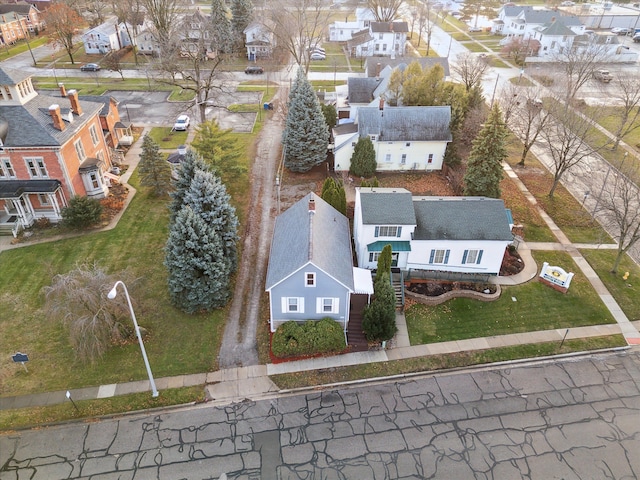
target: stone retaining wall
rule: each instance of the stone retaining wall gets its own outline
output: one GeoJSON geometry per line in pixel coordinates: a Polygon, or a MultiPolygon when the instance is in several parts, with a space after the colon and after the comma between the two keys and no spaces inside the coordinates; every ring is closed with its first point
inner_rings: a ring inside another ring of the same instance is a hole
{"type": "Polygon", "coordinates": [[[470,290],[453,290],[438,296],[428,296],[415,293],[405,289],[405,297],[413,299],[420,303],[433,306],[441,304],[452,298],[470,298],[486,302],[497,300],[501,294],[501,289],[500,285],[496,285],[496,292],[487,294],[470,290]]]}

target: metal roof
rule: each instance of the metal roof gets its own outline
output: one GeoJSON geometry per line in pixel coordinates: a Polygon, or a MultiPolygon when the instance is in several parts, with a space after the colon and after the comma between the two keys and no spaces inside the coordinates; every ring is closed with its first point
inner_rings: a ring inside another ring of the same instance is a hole
{"type": "Polygon", "coordinates": [[[26,193],[52,193],[61,187],[61,183],[59,180],[49,179],[40,179],[36,180],[0,180],[0,198],[4,199],[11,198],[17,198],[26,193]]]}

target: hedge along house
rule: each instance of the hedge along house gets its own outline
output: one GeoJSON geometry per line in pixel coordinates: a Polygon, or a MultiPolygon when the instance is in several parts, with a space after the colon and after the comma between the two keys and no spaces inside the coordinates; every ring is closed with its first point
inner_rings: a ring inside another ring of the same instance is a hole
{"type": "Polygon", "coordinates": [[[499,274],[506,247],[513,242],[511,213],[505,208],[503,200],[478,197],[415,197],[407,190],[400,188],[357,188],[354,215],[354,239],[358,266],[362,268],[375,269],[380,252],[388,243],[392,248],[392,267],[408,272],[415,270],[426,272],[447,272],[458,276],[471,274],[486,276],[499,274]]]}
{"type": "Polygon", "coordinates": [[[23,228],[30,227],[37,219],[44,218],[55,223],[62,219],[61,212],[74,195],[102,198],[107,195],[110,181],[108,171],[111,167],[110,151],[103,132],[100,115],[104,104],[80,100],[75,90],[68,91],[66,98],[40,95],[34,89],[29,74],[0,67],[0,233],[11,233],[15,236],[23,228]]]}
{"type": "Polygon", "coordinates": [[[358,268],[354,275],[352,259],[351,238],[348,219],[317,195],[310,193],[277,217],[273,235],[265,287],[269,295],[271,332],[275,332],[278,326],[288,321],[304,322],[329,317],[342,324],[346,335],[351,307],[351,296],[355,294],[369,295],[373,293],[371,275],[362,275],[358,268]]]}

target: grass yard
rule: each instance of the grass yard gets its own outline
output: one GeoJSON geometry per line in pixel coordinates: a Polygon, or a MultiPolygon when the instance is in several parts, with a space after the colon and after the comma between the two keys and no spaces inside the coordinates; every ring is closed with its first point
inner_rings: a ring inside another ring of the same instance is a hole
{"type": "Polygon", "coordinates": [[[636,264],[626,255],[622,258],[617,274],[612,274],[611,269],[617,252],[613,250],[598,250],[590,249],[588,250],[580,250],[582,254],[598,275],[630,321],[635,321],[640,320],[640,267],[636,264]],[[622,278],[625,272],[629,272],[629,276],[626,281],[622,278]]]}
{"type": "MultiPolygon", "coordinates": [[[[596,121],[610,132],[615,132],[619,124],[618,118],[621,107],[598,107],[597,112],[598,113],[595,117],[596,121]]],[[[636,128],[623,137],[623,140],[628,144],[636,148],[636,150],[640,150],[640,128],[636,128]]],[[[631,117],[636,114],[633,112],[631,117]]],[[[640,107],[636,107],[636,111],[640,107]]]]}
{"type": "Polygon", "coordinates": [[[270,376],[271,380],[282,389],[297,388],[351,381],[368,378],[376,378],[453,368],[457,368],[494,362],[540,357],[560,354],[626,346],[623,335],[610,336],[571,340],[565,341],[561,348],[557,342],[524,345],[450,354],[434,355],[403,360],[372,363],[321,370],[310,371],[270,376]]]}
{"type": "Polygon", "coordinates": [[[5,360],[18,350],[30,355],[28,374],[18,365],[3,360],[1,367],[0,386],[3,395],[16,395],[146,379],[147,375],[137,342],[133,341],[110,349],[103,358],[91,366],[78,363],[68,342],[68,334],[60,324],[48,321],[43,312],[42,287],[50,284],[53,275],[69,271],[79,262],[97,262],[112,273],[130,268],[138,280],[135,285],[128,285],[139,323],[151,332],[144,342],[155,377],[211,371],[216,368],[216,358],[225,316],[225,311],[189,316],[174,308],[168,299],[163,249],[168,233],[168,200],[151,198],[140,191],[134,198],[115,229],[7,251],[0,254],[0,324],[2,343],[0,355],[5,360]]]}
{"type": "Polygon", "coordinates": [[[406,309],[406,317],[410,340],[413,345],[534,331],[561,328],[614,323],[614,319],[599,298],[586,278],[580,274],[578,268],[567,253],[555,252],[532,252],[537,264],[541,265],[543,261],[564,267],[567,271],[576,272],[568,292],[564,295],[536,281],[513,287],[504,287],[500,298],[493,302],[483,302],[461,298],[451,300],[441,305],[433,307],[420,304],[415,304],[406,309]],[[512,297],[518,300],[513,302],[512,297]]]}
{"type": "Polygon", "coordinates": [[[154,127],[149,131],[149,136],[158,144],[161,149],[175,149],[180,145],[185,144],[188,135],[188,131],[173,131],[171,127],[154,127]]]}

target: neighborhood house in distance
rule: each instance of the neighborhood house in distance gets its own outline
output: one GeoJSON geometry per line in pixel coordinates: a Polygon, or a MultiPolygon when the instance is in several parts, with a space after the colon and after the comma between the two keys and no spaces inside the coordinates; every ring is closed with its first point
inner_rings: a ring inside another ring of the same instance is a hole
{"type": "Polygon", "coordinates": [[[110,174],[112,150],[120,144],[120,137],[131,132],[120,122],[116,99],[108,96],[79,96],[76,90],[65,91],[64,85],[60,87],[60,97],[39,95],[33,87],[30,74],[11,69],[0,68],[0,234],[18,234],[20,230],[32,226],[37,219],[47,219],[55,224],[62,219],[61,211],[73,196],[106,197],[111,181],[119,178],[110,174]]]}

